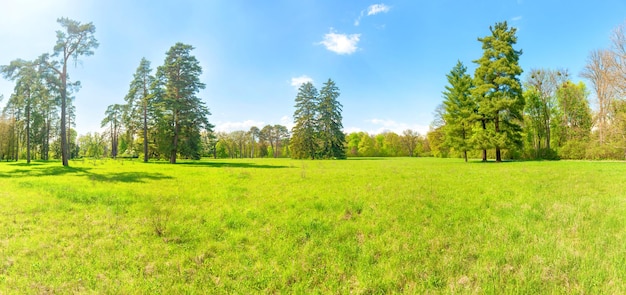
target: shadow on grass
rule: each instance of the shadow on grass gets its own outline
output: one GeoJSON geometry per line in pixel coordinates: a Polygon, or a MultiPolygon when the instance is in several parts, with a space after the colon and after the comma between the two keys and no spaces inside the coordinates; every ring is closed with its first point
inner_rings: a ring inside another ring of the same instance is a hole
{"type": "Polygon", "coordinates": [[[477,159],[475,160],[468,160],[467,164],[502,164],[511,163],[522,162],[518,160],[502,160],[501,162],[497,162],[494,158],[494,160],[481,161],[483,160],[477,159]]]}
{"type": "Polygon", "coordinates": [[[58,166],[51,167],[50,166],[41,168],[37,167],[32,169],[16,169],[5,174],[0,174],[0,177],[7,178],[32,177],[47,176],[58,176],[74,174],[74,175],[79,176],[88,177],[90,180],[100,182],[116,182],[137,183],[144,182],[147,180],[153,180],[172,179],[173,177],[158,173],[136,172],[116,172],[101,174],[91,172],[92,168],[82,168],[58,166]]]}
{"type": "Polygon", "coordinates": [[[42,163],[32,162],[30,164],[26,163],[18,162],[20,163],[10,163],[6,165],[14,166],[18,166],[29,167],[42,165],[42,163]]]}
{"type": "MultiPolygon", "coordinates": [[[[286,168],[290,168],[292,167],[281,165],[270,165],[258,164],[242,162],[217,162],[200,161],[196,162],[179,162],[173,165],[190,166],[204,167],[217,168],[225,167],[234,168],[258,168],[267,169],[286,168]]],[[[149,162],[149,164],[162,165],[162,164],[171,165],[169,162],[149,162]]]]}
{"type": "Polygon", "coordinates": [[[342,160],[356,161],[360,161],[367,160],[371,161],[380,160],[387,160],[386,158],[380,157],[349,157],[345,159],[342,160]]]}

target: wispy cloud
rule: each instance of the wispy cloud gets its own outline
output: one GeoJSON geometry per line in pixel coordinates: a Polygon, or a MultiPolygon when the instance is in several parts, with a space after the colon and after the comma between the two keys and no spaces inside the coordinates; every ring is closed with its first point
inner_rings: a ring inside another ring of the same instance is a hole
{"type": "Polygon", "coordinates": [[[354,53],[358,49],[357,45],[360,39],[360,34],[344,34],[338,33],[332,28],[330,28],[330,32],[324,35],[324,40],[318,43],[325,46],[329,50],[341,55],[347,54],[348,55],[354,53]]]}
{"type": "Polygon", "coordinates": [[[429,129],[429,126],[424,126],[416,124],[410,124],[387,119],[379,119],[376,118],[366,121],[374,125],[373,129],[367,131],[372,134],[378,134],[390,131],[401,135],[403,131],[409,129],[416,131],[422,135],[426,135],[429,129]]]}
{"type": "Polygon", "coordinates": [[[313,83],[313,79],[310,77],[306,75],[301,75],[303,76],[296,77],[292,77],[291,80],[291,86],[295,87],[297,89],[303,84],[309,82],[313,83]]]}
{"type": "Polygon", "coordinates": [[[247,121],[237,122],[217,122],[215,125],[215,131],[220,132],[230,132],[237,131],[241,130],[246,131],[250,129],[250,127],[255,126],[259,128],[262,128],[265,124],[266,123],[262,121],[246,120],[247,121]]]}
{"type": "Polygon", "coordinates": [[[511,21],[519,21],[523,19],[523,16],[516,16],[512,18],[511,21]]]}
{"type": "Polygon", "coordinates": [[[390,9],[390,7],[384,4],[375,4],[368,7],[367,14],[368,16],[375,15],[381,13],[385,13],[389,11],[390,9]]]}
{"type": "Polygon", "coordinates": [[[286,115],[280,118],[280,124],[288,128],[288,129],[290,132],[295,125],[295,124],[292,117],[286,115]]]}
{"type": "Polygon", "coordinates": [[[386,13],[390,11],[391,7],[385,4],[380,3],[382,4],[375,4],[371,5],[365,10],[361,11],[359,17],[355,20],[354,25],[359,27],[361,19],[365,16],[371,16],[382,13],[386,13]]]}

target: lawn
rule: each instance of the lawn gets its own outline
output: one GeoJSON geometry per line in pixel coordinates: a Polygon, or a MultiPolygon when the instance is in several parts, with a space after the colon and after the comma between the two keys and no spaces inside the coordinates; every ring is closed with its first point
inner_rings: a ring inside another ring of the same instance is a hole
{"type": "Polygon", "coordinates": [[[0,294],[79,293],[117,294],[348,293],[596,293],[626,294],[626,162],[554,162],[466,163],[456,159],[405,158],[376,158],[339,161],[305,161],[285,159],[257,159],[189,161],[174,165],[161,162],[142,163],[136,160],[92,160],[70,161],[71,168],[63,168],[60,162],[0,163],[0,294]]]}

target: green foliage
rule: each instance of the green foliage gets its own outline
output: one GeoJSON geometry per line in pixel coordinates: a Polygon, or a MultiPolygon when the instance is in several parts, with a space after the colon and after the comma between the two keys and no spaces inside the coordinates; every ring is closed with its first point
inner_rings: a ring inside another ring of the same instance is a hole
{"type": "Polygon", "coordinates": [[[101,127],[105,127],[108,125],[109,138],[111,142],[111,148],[110,155],[112,158],[116,158],[118,154],[119,140],[119,136],[123,122],[123,113],[125,113],[128,105],[114,104],[108,106],[105,112],[105,117],[101,123],[101,127]]]}
{"type": "Polygon", "coordinates": [[[319,95],[317,90],[311,82],[306,82],[300,86],[298,93],[295,99],[296,104],[294,114],[294,126],[292,130],[291,147],[292,157],[298,159],[308,158],[315,159],[319,149],[318,116],[319,95]]]}
{"type": "Polygon", "coordinates": [[[339,90],[334,81],[328,79],[319,93],[318,118],[317,126],[321,143],[319,153],[320,157],[325,158],[346,159],[345,148],[345,144],[346,140],[343,132],[342,117],[342,105],[337,99],[340,95],[339,90]]]}
{"type": "Polygon", "coordinates": [[[463,153],[465,161],[467,161],[467,152],[473,148],[470,140],[475,126],[480,117],[477,113],[478,111],[478,106],[471,95],[471,91],[473,86],[471,77],[466,73],[467,68],[459,61],[447,76],[449,85],[443,93],[444,99],[444,110],[443,118],[446,123],[444,127],[445,137],[445,145],[463,153]]]}
{"type": "Polygon", "coordinates": [[[333,293],[408,293],[412,294],[465,293],[528,294],[557,293],[625,294],[626,266],[624,259],[626,208],[620,205],[626,192],[622,181],[626,168],[623,163],[567,161],[555,162],[513,162],[498,166],[454,159],[400,158],[337,161],[303,161],[279,159],[180,161],[180,165],[167,166],[163,163],[122,160],[72,161],[70,167],[59,167],[57,162],[0,163],[0,187],[4,187],[0,205],[0,244],[0,290],[8,294],[53,293],[135,294],[140,293],[168,294],[333,293]]]}
{"type": "Polygon", "coordinates": [[[142,143],[144,158],[144,162],[147,162],[149,158],[149,141],[148,134],[149,128],[154,126],[155,115],[152,106],[154,97],[152,89],[155,83],[155,77],[151,75],[152,71],[149,60],[142,58],[130,84],[128,93],[125,98],[128,106],[125,116],[125,124],[131,135],[130,137],[132,142],[132,134],[137,130],[141,130],[142,143]]]}
{"type": "Polygon", "coordinates": [[[159,109],[157,112],[158,120],[157,126],[158,146],[161,152],[169,158],[170,163],[175,163],[179,154],[183,157],[193,159],[200,159],[201,142],[200,138],[202,130],[211,130],[213,126],[208,121],[209,110],[201,99],[196,96],[200,89],[205,89],[205,84],[201,83],[199,78],[202,73],[202,69],[195,56],[191,55],[192,46],[181,43],[177,43],[168,50],[163,66],[157,68],[154,92],[159,109]]]}
{"type": "Polygon", "coordinates": [[[343,132],[342,117],[341,113],[342,109],[342,105],[337,99],[340,94],[339,90],[334,81],[328,79],[319,93],[315,87],[311,82],[303,83],[300,87],[295,102],[294,120],[295,124],[293,128],[290,148],[291,156],[297,159],[309,158],[342,159],[346,159],[346,138],[343,132]]]}
{"type": "Polygon", "coordinates": [[[44,54],[39,58],[38,62],[45,66],[49,75],[57,75],[52,80],[60,93],[61,106],[60,141],[61,153],[63,166],[69,166],[68,161],[70,157],[70,143],[67,139],[67,129],[72,127],[67,125],[68,108],[71,102],[68,96],[72,87],[76,88],[80,85],[79,82],[68,84],[69,77],[67,72],[68,60],[73,59],[74,64],[77,64],[79,56],[90,56],[94,54],[93,50],[98,48],[99,44],[94,36],[95,32],[95,26],[91,23],[81,24],[80,22],[66,18],[60,18],[56,21],[65,29],[56,31],[57,40],[54,48],[54,52],[51,57],[59,59],[50,61],[50,54],[44,54]]]}
{"type": "Polygon", "coordinates": [[[516,149],[522,145],[520,124],[523,120],[522,113],[524,106],[524,99],[522,93],[522,86],[519,80],[519,76],[522,72],[519,62],[519,58],[523,51],[514,50],[513,46],[517,43],[516,28],[509,28],[506,22],[501,22],[490,28],[491,35],[478,39],[482,44],[483,56],[474,62],[478,65],[474,75],[474,87],[472,92],[476,99],[478,106],[478,113],[482,115],[484,120],[488,121],[490,126],[484,126],[483,131],[476,135],[473,140],[483,147],[493,146],[496,150],[496,161],[501,161],[500,149],[516,149]]]}

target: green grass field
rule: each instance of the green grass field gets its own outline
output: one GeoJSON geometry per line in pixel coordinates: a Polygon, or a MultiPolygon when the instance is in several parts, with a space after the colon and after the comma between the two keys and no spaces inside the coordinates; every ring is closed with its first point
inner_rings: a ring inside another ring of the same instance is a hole
{"type": "Polygon", "coordinates": [[[117,294],[348,293],[560,293],[625,294],[626,286],[626,162],[555,162],[465,163],[460,160],[395,158],[334,161],[304,161],[281,159],[208,160],[171,165],[157,162],[145,164],[137,161],[73,161],[67,169],[58,162],[0,163],[0,294],[79,293],[117,294]]]}

